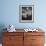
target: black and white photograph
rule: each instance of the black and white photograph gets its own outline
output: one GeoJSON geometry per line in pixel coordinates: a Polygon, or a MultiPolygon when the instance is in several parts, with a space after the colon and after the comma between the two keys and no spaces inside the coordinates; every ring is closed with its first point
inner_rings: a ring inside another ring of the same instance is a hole
{"type": "Polygon", "coordinates": [[[33,7],[35,6],[31,5],[20,5],[20,14],[19,19],[20,17],[20,22],[33,22],[34,16],[34,8],[33,7]]]}

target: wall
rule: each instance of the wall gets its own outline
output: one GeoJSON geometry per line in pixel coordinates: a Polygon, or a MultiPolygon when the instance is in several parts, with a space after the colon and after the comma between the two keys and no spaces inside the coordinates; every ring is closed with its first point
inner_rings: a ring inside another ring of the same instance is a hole
{"type": "Polygon", "coordinates": [[[16,27],[14,28],[21,28],[19,29],[26,28],[34,28],[38,27],[42,28],[46,33],[46,7],[45,3],[46,5],[46,0],[0,0],[0,32],[2,28],[3,26],[3,28],[9,26],[7,25],[12,24],[16,27]],[[34,5],[34,22],[32,23],[20,23],[19,20],[19,5],[34,5]]]}
{"type": "Polygon", "coordinates": [[[46,5],[46,0],[41,0],[43,1],[39,0],[38,1],[36,0],[1,0],[1,9],[0,22],[0,26],[2,24],[6,26],[10,24],[12,24],[17,28],[27,28],[31,27],[29,28],[34,27],[39,27],[39,25],[42,27],[46,28],[46,20],[45,22],[46,18],[46,8],[45,3],[46,5]],[[34,23],[20,23],[19,20],[19,5],[34,5],[34,23]]]}

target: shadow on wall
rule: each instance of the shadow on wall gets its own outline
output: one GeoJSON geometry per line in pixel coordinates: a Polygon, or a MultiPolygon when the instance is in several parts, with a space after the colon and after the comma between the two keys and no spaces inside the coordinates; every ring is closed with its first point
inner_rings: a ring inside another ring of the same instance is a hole
{"type": "Polygon", "coordinates": [[[0,43],[2,43],[2,40],[3,32],[7,31],[3,29],[7,27],[3,24],[0,24],[0,43]]]}

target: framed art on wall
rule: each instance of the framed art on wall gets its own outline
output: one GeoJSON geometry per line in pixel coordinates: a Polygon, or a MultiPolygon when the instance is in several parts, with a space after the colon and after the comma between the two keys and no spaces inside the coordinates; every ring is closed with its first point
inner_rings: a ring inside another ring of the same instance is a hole
{"type": "Polygon", "coordinates": [[[34,5],[20,5],[19,8],[19,21],[22,22],[33,22],[34,20],[34,5]]]}

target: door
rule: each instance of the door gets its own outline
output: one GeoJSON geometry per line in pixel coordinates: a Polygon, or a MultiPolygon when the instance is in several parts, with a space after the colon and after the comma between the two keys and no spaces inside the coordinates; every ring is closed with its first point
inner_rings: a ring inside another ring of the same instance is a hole
{"type": "Polygon", "coordinates": [[[24,46],[32,46],[32,35],[31,37],[30,33],[24,33],[24,46]]]}
{"type": "Polygon", "coordinates": [[[38,35],[34,36],[36,35],[32,36],[32,46],[44,46],[44,36],[36,36],[38,35]]]}
{"type": "Polygon", "coordinates": [[[11,33],[11,34],[10,33],[4,36],[3,36],[3,46],[23,46],[23,33],[15,33],[16,35],[12,35],[13,33],[11,33]],[[9,35],[10,34],[10,35],[9,35]]]}

